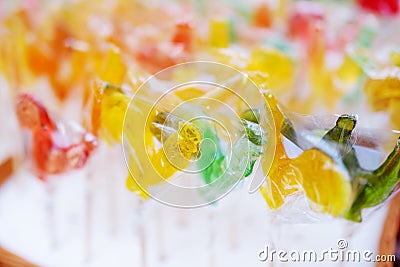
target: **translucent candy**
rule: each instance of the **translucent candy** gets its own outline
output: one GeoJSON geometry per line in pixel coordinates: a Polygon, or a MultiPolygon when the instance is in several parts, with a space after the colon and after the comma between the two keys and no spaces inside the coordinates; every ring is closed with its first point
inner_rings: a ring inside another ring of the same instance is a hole
{"type": "Polygon", "coordinates": [[[354,171],[358,174],[357,178],[361,180],[358,184],[356,197],[350,209],[346,212],[345,217],[347,219],[358,222],[362,220],[361,213],[363,209],[373,207],[378,205],[387,199],[394,191],[400,181],[400,138],[399,138],[393,150],[384,162],[376,169],[372,171],[369,171],[359,168],[354,171]]]}
{"type": "Polygon", "coordinates": [[[127,70],[126,66],[122,58],[121,54],[116,47],[112,47],[114,48],[109,49],[107,54],[106,57],[100,78],[103,81],[119,86],[121,86],[125,75],[127,70]]]}
{"type": "Polygon", "coordinates": [[[396,0],[357,0],[357,3],[363,8],[374,13],[382,15],[394,15],[399,13],[399,2],[396,0]]]}
{"type": "Polygon", "coordinates": [[[230,188],[242,179],[250,175],[253,171],[253,167],[256,161],[261,155],[261,147],[253,143],[249,140],[247,135],[243,135],[235,144],[229,154],[217,160],[220,165],[223,166],[223,172],[221,172],[219,168],[215,174],[215,169],[214,167],[212,175],[218,178],[211,183],[212,187],[205,191],[201,191],[202,196],[210,200],[215,200],[219,193],[224,191],[224,189],[230,188]]]}
{"type": "Polygon", "coordinates": [[[292,158],[288,157],[283,146],[281,137],[277,137],[277,145],[273,164],[270,169],[263,166],[264,171],[268,175],[266,183],[260,190],[271,209],[277,209],[283,205],[287,196],[299,192],[304,192],[311,208],[317,212],[327,213],[336,217],[343,217],[352,221],[360,222],[363,209],[377,206],[388,198],[394,191],[400,181],[400,155],[399,151],[400,141],[399,138],[392,152],[378,168],[371,170],[364,169],[359,162],[352,139],[352,133],[356,125],[356,117],[351,115],[343,115],[338,118],[335,126],[326,133],[322,138],[296,132],[291,123],[280,111],[275,100],[270,94],[264,95],[272,108],[277,130],[304,151],[299,156],[292,158]]]}
{"type": "Polygon", "coordinates": [[[200,159],[198,160],[197,167],[202,170],[201,175],[207,184],[211,183],[217,179],[221,177],[225,170],[222,164],[224,157],[222,152],[219,138],[213,130],[209,125],[201,125],[204,137],[203,138],[212,141],[210,142],[203,142],[200,147],[201,155],[200,159]]]}
{"type": "MultiPolygon", "coordinates": [[[[288,22],[288,35],[295,39],[299,39],[306,44],[311,37],[312,33],[311,32],[313,27],[317,24],[324,20],[324,16],[323,11],[317,6],[318,4],[311,2],[298,2],[292,7],[290,16],[288,22]]],[[[286,2],[285,0],[280,2],[286,2]]]]}
{"type": "Polygon", "coordinates": [[[230,36],[229,32],[230,30],[229,21],[225,19],[211,19],[210,22],[209,28],[210,34],[209,33],[210,42],[211,46],[218,48],[224,48],[229,47],[230,43],[230,36]]]}
{"type": "Polygon", "coordinates": [[[328,213],[334,216],[342,216],[351,203],[352,195],[350,180],[346,170],[335,162],[332,158],[320,150],[316,149],[312,149],[306,150],[297,157],[292,159],[287,156],[281,135],[282,128],[285,122],[285,117],[279,109],[278,105],[274,97],[266,93],[265,97],[271,107],[276,125],[277,133],[277,145],[273,164],[270,170],[263,165],[264,172],[268,174],[266,185],[261,187],[261,192],[266,200],[270,208],[277,209],[285,203],[285,198],[294,193],[304,191],[311,206],[315,211],[328,213]]]}
{"type": "Polygon", "coordinates": [[[35,169],[40,179],[45,180],[47,175],[63,173],[74,169],[81,168],[85,165],[91,153],[97,146],[97,141],[95,137],[76,126],[71,129],[73,135],[78,135],[80,139],[76,140],[71,136],[68,136],[53,123],[43,105],[31,96],[26,94],[22,94],[18,98],[16,109],[17,116],[21,127],[32,133],[32,142],[29,151],[33,161],[35,169]]]}
{"type": "Polygon", "coordinates": [[[5,77],[14,89],[29,85],[30,79],[29,57],[28,34],[30,27],[26,12],[21,10],[4,19],[3,23],[6,34],[2,38],[2,42],[0,46],[0,54],[1,58],[0,63],[0,68],[5,75],[5,77]]]}
{"type": "Polygon", "coordinates": [[[200,151],[199,147],[202,137],[199,129],[192,123],[180,119],[173,115],[166,112],[160,112],[155,116],[151,130],[154,135],[155,135],[160,142],[165,142],[172,135],[177,135],[176,141],[178,144],[177,151],[173,153],[181,153],[185,158],[189,160],[197,157],[200,151]]]}
{"type": "Polygon", "coordinates": [[[392,61],[395,66],[400,67],[400,52],[392,52],[390,55],[390,57],[392,61]]]}
{"type": "Polygon", "coordinates": [[[395,99],[400,99],[400,82],[399,78],[395,77],[389,77],[391,76],[382,79],[378,78],[377,79],[373,78],[369,78],[365,85],[364,89],[369,103],[372,108],[377,111],[383,111],[389,109],[389,104],[392,99],[397,100],[395,99]]]}
{"type": "MultiPolygon", "coordinates": [[[[205,122],[184,123],[182,119],[178,118],[171,114],[163,113],[159,113],[154,120],[153,125],[152,132],[159,140],[168,138],[177,133],[179,140],[175,140],[179,146],[169,147],[177,149],[174,151],[165,148],[166,154],[172,153],[174,155],[178,153],[182,153],[183,157],[189,159],[194,157],[197,158],[196,167],[205,183],[212,186],[206,190],[200,190],[202,196],[212,201],[222,192],[226,189],[230,188],[243,178],[248,176],[252,173],[254,164],[261,154],[262,144],[266,141],[262,139],[262,135],[260,127],[257,123],[243,119],[243,123],[246,130],[242,136],[237,140],[230,152],[224,155],[221,148],[219,138],[214,130],[205,122]],[[206,142],[199,142],[206,140],[206,142]]],[[[167,139],[163,144],[164,147],[168,146],[167,139]]],[[[172,157],[168,156],[169,159],[173,161],[172,157]]]]}
{"type": "MultiPolygon", "coordinates": [[[[126,149],[132,149],[131,156],[128,160],[129,168],[130,172],[127,181],[127,188],[144,198],[148,198],[148,187],[158,185],[169,178],[181,168],[187,167],[191,162],[179,154],[178,141],[178,132],[169,135],[164,143],[166,149],[160,148],[156,148],[153,137],[152,131],[153,125],[146,123],[146,114],[151,108],[152,104],[148,103],[144,100],[137,100],[134,106],[129,108],[125,121],[125,138],[130,147],[126,149]],[[137,129],[137,125],[146,125],[144,130],[137,129]],[[171,155],[173,161],[176,165],[171,162],[167,155],[171,155]],[[144,140],[144,146],[142,145],[144,140]]],[[[156,117],[155,110],[150,115],[151,118],[156,117]]]]}
{"type": "Polygon", "coordinates": [[[175,33],[172,39],[173,43],[182,45],[186,51],[188,51],[192,50],[193,42],[193,26],[188,22],[180,22],[182,23],[177,23],[176,26],[175,33]]]}
{"type": "Polygon", "coordinates": [[[390,100],[389,109],[389,111],[391,115],[391,121],[395,128],[395,129],[400,130],[400,98],[394,98],[390,100]]]}
{"type": "Polygon", "coordinates": [[[127,70],[126,66],[119,51],[116,47],[112,47],[108,51],[106,58],[103,62],[100,75],[100,81],[96,81],[92,86],[91,120],[91,127],[94,134],[97,135],[101,133],[103,138],[110,144],[121,141],[122,137],[122,127],[125,113],[130,100],[130,98],[122,91],[121,86],[124,80],[127,70]]]}
{"type": "Polygon", "coordinates": [[[256,26],[266,28],[270,28],[272,25],[272,16],[270,7],[265,3],[263,3],[256,7],[254,15],[254,22],[256,26]]]}
{"type": "Polygon", "coordinates": [[[355,61],[347,55],[344,58],[343,62],[339,68],[336,72],[338,77],[346,84],[351,85],[349,86],[354,86],[358,81],[363,73],[361,67],[357,65],[355,61]]]}
{"type": "Polygon", "coordinates": [[[295,177],[298,183],[304,191],[307,198],[311,204],[311,208],[318,212],[327,213],[333,216],[342,216],[349,207],[352,200],[352,189],[349,176],[346,170],[339,165],[329,156],[317,149],[311,149],[303,152],[300,156],[293,160],[293,165],[300,173],[295,177]]]}
{"type": "Polygon", "coordinates": [[[122,141],[122,131],[124,120],[125,113],[131,99],[127,96],[120,90],[112,85],[106,84],[103,88],[103,93],[101,97],[101,114],[100,118],[101,130],[102,137],[110,144],[122,141]]]}
{"type": "Polygon", "coordinates": [[[266,200],[268,205],[272,209],[277,209],[283,205],[286,197],[298,191],[298,186],[296,179],[299,175],[295,168],[291,165],[291,161],[287,155],[284,147],[281,135],[281,131],[284,120],[284,117],[281,111],[279,110],[277,100],[269,93],[264,96],[272,111],[276,130],[276,144],[274,160],[271,167],[268,165],[261,165],[264,171],[268,176],[265,184],[259,189],[266,200]]]}
{"type": "Polygon", "coordinates": [[[250,57],[250,61],[247,67],[247,71],[256,71],[263,72],[268,74],[268,88],[272,88],[277,91],[275,92],[279,95],[290,90],[293,87],[295,70],[293,61],[289,57],[289,56],[276,49],[270,48],[259,48],[252,51],[250,57]]]}

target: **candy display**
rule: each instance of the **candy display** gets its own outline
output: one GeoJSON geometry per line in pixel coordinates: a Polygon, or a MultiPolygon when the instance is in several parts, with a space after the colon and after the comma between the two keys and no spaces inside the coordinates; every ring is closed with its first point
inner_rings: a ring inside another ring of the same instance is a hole
{"type": "MultiPolygon", "coordinates": [[[[147,1],[131,0],[106,1],[90,0],[19,0],[0,2],[0,56],[1,118],[0,185],[0,217],[12,206],[2,200],[28,187],[25,177],[36,176],[48,195],[43,196],[49,239],[61,246],[49,246],[56,259],[69,232],[79,231],[84,238],[84,266],[96,265],[97,234],[103,226],[99,220],[109,222],[110,236],[119,239],[119,231],[131,230],[124,246],[134,251],[136,264],[145,267],[151,263],[149,245],[154,237],[149,225],[157,220],[158,256],[166,261],[169,240],[165,239],[170,222],[163,218],[164,208],[153,208],[159,203],[176,208],[204,208],[212,229],[218,217],[229,220],[237,229],[241,219],[234,216],[235,209],[251,210],[235,197],[243,190],[263,205],[253,213],[279,232],[280,223],[340,223],[356,228],[367,225],[371,217],[385,209],[400,187],[400,40],[396,34],[400,21],[398,0],[307,1],[303,0],[200,1],[196,0],[147,1]],[[82,214],[77,211],[62,212],[55,209],[69,207],[59,199],[84,208],[82,214]],[[229,212],[215,213],[225,202],[235,203],[229,212]],[[79,193],[63,196],[64,182],[79,193]],[[73,225],[64,232],[54,230],[58,224],[73,225]]],[[[214,228],[208,236],[210,249],[219,241],[214,228]]],[[[37,262],[46,266],[64,266],[57,260],[37,262]]],[[[208,253],[209,265],[216,265],[216,252],[208,253]]],[[[0,247],[13,243],[0,235],[0,247]]],[[[0,228],[14,224],[7,219],[0,228]]],[[[272,243],[279,244],[279,235],[272,243]]]]}

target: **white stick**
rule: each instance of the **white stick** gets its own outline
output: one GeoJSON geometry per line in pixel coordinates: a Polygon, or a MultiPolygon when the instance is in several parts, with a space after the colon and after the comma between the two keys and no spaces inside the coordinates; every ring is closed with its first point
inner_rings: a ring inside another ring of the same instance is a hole
{"type": "Polygon", "coordinates": [[[229,238],[230,242],[230,246],[232,250],[236,250],[238,247],[238,238],[237,227],[236,222],[231,222],[230,229],[230,234],[229,238]]]}
{"type": "Polygon", "coordinates": [[[163,220],[162,207],[160,208],[158,208],[158,210],[156,213],[156,223],[158,242],[158,252],[159,252],[158,256],[160,261],[165,261],[166,257],[165,246],[164,233],[163,229],[164,225],[163,220]]]}
{"type": "Polygon", "coordinates": [[[93,206],[93,193],[91,187],[92,173],[89,166],[86,178],[86,192],[85,190],[86,198],[86,207],[85,228],[85,262],[88,263],[91,261],[92,253],[92,228],[93,206]]]}
{"type": "Polygon", "coordinates": [[[180,228],[184,228],[187,227],[188,223],[187,216],[186,212],[188,212],[184,209],[180,209],[178,215],[178,224],[180,228]]]}
{"type": "Polygon", "coordinates": [[[50,233],[50,245],[53,250],[57,249],[58,243],[56,230],[55,211],[55,207],[54,209],[55,203],[55,189],[53,184],[52,181],[48,181],[46,185],[47,194],[46,207],[46,215],[48,223],[48,225],[50,233]]]}
{"type": "MultiPolygon", "coordinates": [[[[109,230],[111,235],[114,236],[117,234],[117,228],[118,230],[117,223],[117,195],[115,191],[116,191],[116,184],[112,174],[109,174],[107,178],[106,176],[108,187],[109,207],[109,230]]],[[[114,146],[112,152],[114,153],[115,149],[114,150],[114,146]]]]}
{"type": "Polygon", "coordinates": [[[209,265],[210,267],[214,267],[216,266],[215,262],[216,262],[214,250],[215,236],[215,230],[216,224],[215,219],[214,208],[211,204],[209,207],[208,205],[209,211],[209,235],[209,247],[208,245],[209,251],[209,265]]]}
{"type": "MultiPolygon", "coordinates": [[[[343,236],[340,237],[340,239],[344,239],[346,242],[350,243],[352,238],[353,238],[356,228],[354,223],[347,221],[345,221],[343,227],[343,236]]],[[[345,260],[343,259],[339,259],[338,264],[338,266],[345,266],[347,265],[345,260]]],[[[359,225],[356,226],[359,227],[359,225]]]]}
{"type": "Polygon", "coordinates": [[[146,251],[147,246],[147,242],[145,228],[145,221],[143,218],[144,214],[144,200],[140,199],[138,203],[137,210],[136,215],[137,213],[138,223],[139,244],[140,254],[140,266],[143,267],[147,267],[147,249],[146,251]]]}
{"type": "MultiPolygon", "coordinates": [[[[278,245],[277,247],[278,242],[281,237],[281,232],[282,228],[281,225],[274,216],[273,214],[269,214],[269,220],[268,220],[270,225],[269,226],[269,239],[270,237],[269,246],[270,246],[272,250],[277,250],[278,245]]],[[[278,266],[274,261],[271,261],[269,265],[271,267],[278,266]]]]}

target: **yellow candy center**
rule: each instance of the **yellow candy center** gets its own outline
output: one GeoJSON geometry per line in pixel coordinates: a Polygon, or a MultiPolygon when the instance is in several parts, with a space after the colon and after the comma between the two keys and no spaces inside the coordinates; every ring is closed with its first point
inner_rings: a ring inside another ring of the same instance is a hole
{"type": "Polygon", "coordinates": [[[179,136],[178,140],[179,148],[181,152],[186,159],[189,159],[193,157],[197,157],[199,152],[199,146],[201,139],[201,135],[199,129],[195,126],[193,124],[180,122],[179,125],[179,136]]]}

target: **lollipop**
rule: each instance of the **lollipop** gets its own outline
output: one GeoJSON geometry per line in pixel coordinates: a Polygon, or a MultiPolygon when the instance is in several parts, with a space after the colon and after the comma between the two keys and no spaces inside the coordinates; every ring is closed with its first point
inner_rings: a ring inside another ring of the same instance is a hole
{"type": "Polygon", "coordinates": [[[386,160],[376,169],[370,170],[361,167],[351,140],[353,130],[357,120],[355,116],[343,115],[337,119],[335,127],[328,131],[321,139],[296,132],[291,122],[279,109],[276,100],[269,94],[265,95],[273,111],[278,134],[281,133],[290,140],[300,147],[303,151],[300,155],[294,158],[289,158],[286,153],[281,138],[277,137],[277,147],[273,165],[269,171],[266,186],[262,187],[261,191],[266,199],[269,206],[274,209],[279,208],[284,202],[285,198],[299,190],[303,190],[313,210],[344,218],[349,220],[358,222],[362,221],[361,214],[363,209],[377,206],[388,198],[394,191],[400,180],[399,173],[399,140],[386,160]],[[312,167],[307,163],[313,161],[312,167]]]}
{"type": "Polygon", "coordinates": [[[392,123],[396,129],[400,129],[399,111],[400,103],[400,80],[397,73],[393,75],[389,73],[386,77],[372,77],[368,79],[366,83],[364,88],[368,101],[370,105],[374,111],[388,111],[390,115],[392,123]]]}
{"type": "Polygon", "coordinates": [[[85,165],[91,153],[97,147],[97,142],[93,135],[83,131],[80,142],[65,145],[66,140],[62,140],[63,136],[49,116],[43,105],[32,96],[27,94],[18,95],[16,110],[19,122],[22,128],[30,131],[32,135],[32,159],[39,178],[44,181],[46,180],[46,175],[58,174],[81,168],[85,165]]]}
{"type": "MultiPolygon", "coordinates": [[[[144,83],[132,99],[125,117],[124,134],[125,153],[130,174],[127,180],[128,189],[145,198],[150,196],[159,201],[173,206],[196,207],[216,202],[230,191],[245,177],[251,174],[256,160],[260,154],[264,139],[259,125],[252,121],[240,117],[241,111],[245,111],[249,105],[247,101],[258,103],[261,99],[256,95],[244,96],[244,90],[259,94],[255,86],[245,75],[224,65],[208,62],[193,62],[172,67],[159,73],[144,83]],[[196,77],[206,78],[197,84],[189,81],[196,77]],[[145,125],[143,130],[138,129],[138,125],[145,125]]],[[[210,225],[216,219],[210,209],[210,225]]],[[[210,247],[215,239],[212,230],[210,234],[210,247]]],[[[214,258],[210,253],[210,265],[214,258]]]]}
{"type": "MultiPolygon", "coordinates": [[[[242,135],[233,146],[230,152],[224,155],[221,146],[221,141],[214,129],[208,122],[187,122],[183,119],[166,112],[161,112],[154,118],[152,131],[159,141],[163,141],[161,136],[171,136],[167,131],[173,131],[174,134],[178,134],[178,148],[181,152],[184,158],[190,159],[193,157],[198,159],[196,164],[198,169],[202,170],[201,175],[205,183],[211,185],[213,190],[208,189],[201,192],[202,196],[211,200],[216,199],[216,193],[225,190],[243,178],[248,177],[253,171],[254,164],[261,154],[261,150],[264,140],[264,135],[258,124],[258,120],[251,109],[242,114],[242,121],[244,128],[242,135]],[[202,142],[206,139],[213,142],[202,142]],[[242,160],[247,158],[248,160],[242,160]]],[[[169,152],[171,148],[167,148],[168,144],[164,139],[164,145],[169,152]]],[[[196,109],[192,105],[191,110],[196,109]]],[[[185,110],[187,116],[189,110],[185,110]]]]}
{"type": "MultiPolygon", "coordinates": [[[[152,195],[153,190],[160,193],[166,190],[179,190],[170,179],[177,181],[180,176],[188,174],[194,183],[199,183],[200,176],[205,188],[194,189],[190,194],[202,196],[204,200],[209,199],[211,202],[218,199],[233,188],[243,177],[251,174],[254,163],[264,143],[260,137],[263,133],[258,125],[244,118],[240,118],[240,114],[250,107],[248,103],[259,103],[262,98],[257,97],[259,93],[255,85],[245,76],[241,73],[224,65],[208,62],[194,62],[175,66],[159,73],[141,87],[132,100],[125,119],[124,132],[127,147],[125,151],[130,170],[131,178],[127,181],[129,189],[145,196],[152,195]],[[188,79],[195,79],[196,75],[200,75],[207,80],[197,85],[189,83],[188,79]],[[142,124],[146,125],[143,132],[135,130],[136,125],[142,124]],[[254,90],[254,95],[245,95],[243,90],[254,90]],[[172,78],[172,83],[178,85],[173,87],[167,80],[172,78]],[[221,85],[215,86],[215,80],[221,81],[221,85]],[[157,99],[157,94],[163,95],[157,99]]],[[[194,197],[191,201],[198,202],[194,197]]]]}
{"type": "MultiPolygon", "coordinates": [[[[78,141],[70,140],[71,137],[66,135],[52,120],[44,106],[32,96],[27,94],[22,94],[17,97],[16,112],[20,126],[31,134],[31,143],[28,151],[32,159],[34,171],[42,181],[46,181],[48,175],[55,175],[64,173],[84,167],[91,154],[97,146],[97,139],[91,134],[75,126],[72,130],[72,135],[76,135],[80,136],[78,141]]],[[[51,227],[53,230],[53,245],[56,245],[54,229],[54,205],[49,204],[48,215],[51,227]]],[[[49,194],[51,197],[54,192],[51,183],[47,183],[49,194]]]]}
{"type": "Polygon", "coordinates": [[[399,10],[399,2],[395,0],[375,0],[377,1],[369,0],[358,0],[357,2],[360,6],[361,7],[366,10],[383,16],[389,16],[398,14],[399,10]]]}
{"type": "MultiPolygon", "coordinates": [[[[271,108],[277,130],[275,156],[271,168],[262,166],[267,175],[267,184],[260,189],[271,209],[278,209],[284,204],[287,197],[299,192],[303,191],[309,202],[310,207],[316,212],[327,213],[335,217],[342,217],[352,221],[361,221],[361,213],[363,209],[376,206],[388,198],[395,188],[399,181],[398,173],[399,169],[398,150],[398,142],[384,163],[375,170],[366,170],[360,165],[351,141],[352,133],[356,125],[357,117],[349,115],[341,115],[336,122],[336,126],[324,134],[321,139],[301,133],[297,133],[289,118],[282,113],[275,98],[269,93],[265,93],[264,97],[271,108]],[[281,133],[304,151],[298,156],[292,159],[286,154],[281,133]],[[314,163],[311,167],[309,161],[314,163]],[[374,188],[374,192],[368,188],[374,188]]],[[[234,168],[242,169],[240,161],[235,161],[236,153],[247,155],[240,150],[241,143],[247,140],[246,147],[251,144],[256,148],[250,148],[251,156],[245,172],[239,175],[239,179],[250,174],[255,161],[261,153],[257,151],[262,143],[262,135],[249,123],[258,123],[259,112],[249,110],[242,115],[247,135],[244,135],[245,139],[241,139],[232,147],[231,160],[232,168],[223,169],[226,160],[221,154],[221,150],[218,146],[219,140],[209,127],[203,123],[194,123],[185,127],[192,127],[192,134],[197,143],[191,142],[189,146],[193,148],[192,153],[198,153],[199,149],[196,144],[201,143],[200,132],[212,140],[217,147],[215,159],[202,174],[206,182],[212,184],[214,189],[220,190],[224,189],[224,183],[229,184],[231,174],[234,178],[234,168]],[[222,182],[215,183],[215,177],[220,177],[222,182]]],[[[167,131],[159,126],[163,125],[174,132],[186,132],[181,126],[185,121],[172,115],[160,112],[154,119],[153,124],[157,131],[153,129],[153,133],[161,140],[163,131],[167,131]]],[[[185,113],[190,117],[196,107],[191,105],[191,111],[185,108],[185,113]]],[[[190,142],[190,140],[182,140],[179,146],[184,156],[186,150],[182,148],[184,141],[190,142]]],[[[210,147],[203,147],[202,153],[208,154],[210,147]]],[[[202,161],[199,160],[197,167],[202,167],[202,161]]],[[[178,140],[186,135],[179,134],[178,140]]],[[[194,154],[188,153],[189,158],[194,154]]]]}
{"type": "Polygon", "coordinates": [[[165,42],[150,43],[148,42],[141,46],[140,50],[136,54],[136,59],[141,65],[152,73],[176,64],[190,60],[192,58],[193,42],[193,27],[190,22],[184,21],[176,23],[175,28],[175,32],[169,41],[165,42]]]}

